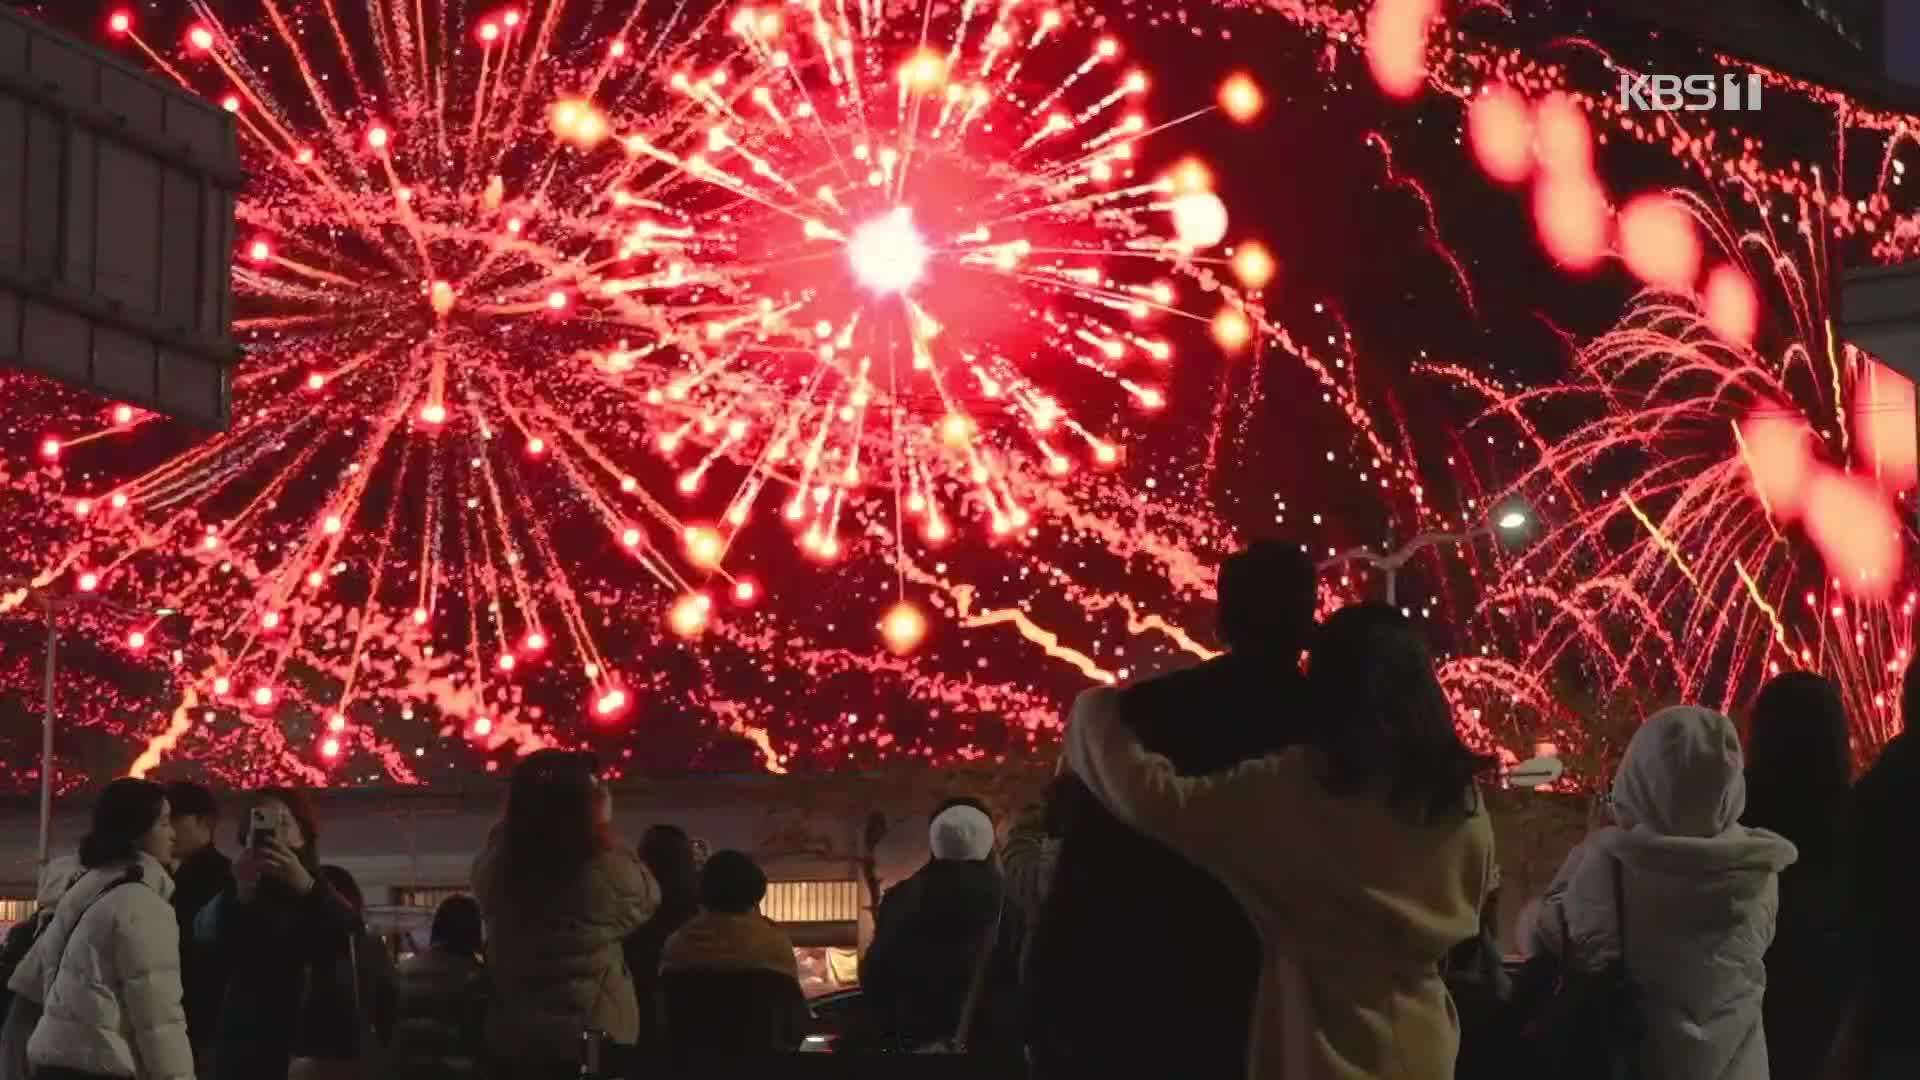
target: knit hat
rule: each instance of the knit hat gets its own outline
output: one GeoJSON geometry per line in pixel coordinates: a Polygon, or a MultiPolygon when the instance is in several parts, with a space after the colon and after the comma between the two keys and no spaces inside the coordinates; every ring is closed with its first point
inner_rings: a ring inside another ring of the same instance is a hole
{"type": "Polygon", "coordinates": [[[987,814],[972,806],[956,805],[943,811],[933,818],[929,827],[929,844],[935,859],[949,861],[982,861],[990,855],[994,841],[994,826],[987,814]]]}

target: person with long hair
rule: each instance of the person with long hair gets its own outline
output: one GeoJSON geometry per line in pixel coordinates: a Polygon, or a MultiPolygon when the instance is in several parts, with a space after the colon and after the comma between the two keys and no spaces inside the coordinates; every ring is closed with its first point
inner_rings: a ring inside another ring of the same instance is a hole
{"type": "Polygon", "coordinates": [[[229,976],[213,1039],[214,1072],[222,1077],[286,1078],[298,1058],[304,1075],[321,1076],[328,1061],[341,1072],[360,1057],[360,1042],[349,1002],[350,940],[365,932],[361,914],[323,875],[319,859],[319,824],[306,798],[298,790],[268,786],[249,795],[236,835],[242,850],[234,862],[234,883],[198,914],[194,933],[203,945],[217,949],[229,976]]]}
{"type": "Polygon", "coordinates": [[[642,837],[638,857],[660,887],[660,901],[656,910],[638,930],[627,939],[623,946],[640,1013],[640,1045],[654,1049],[664,1045],[663,1032],[664,1016],[660,982],[662,954],[668,939],[700,912],[699,875],[692,841],[684,830],[668,823],[651,826],[642,837]]]}
{"type": "Polygon", "coordinates": [[[590,754],[544,749],[523,759],[514,771],[503,818],[474,864],[473,886],[486,920],[495,983],[488,1005],[486,1056],[495,1074],[523,1079],[576,1075],[583,1033],[602,1032],[618,1043],[634,1044],[639,1036],[639,1009],[621,945],[659,905],[659,888],[633,852],[613,834],[611,794],[590,754]]]}
{"type": "Polygon", "coordinates": [[[1863,985],[1827,1076],[1837,1080],[1905,1080],[1920,1075],[1920,1029],[1913,1021],[1920,1013],[1920,910],[1920,736],[1920,664],[1910,664],[1903,680],[1902,708],[1905,730],[1889,742],[1855,788],[1858,909],[1866,961],[1863,985]]]}
{"type": "Polygon", "coordinates": [[[1459,1037],[1454,1010],[1438,966],[1444,954],[1479,931],[1481,906],[1493,883],[1493,832],[1475,778],[1493,764],[1461,743],[1426,646],[1410,623],[1393,608],[1367,604],[1338,611],[1318,627],[1309,656],[1305,742],[1209,776],[1178,776],[1170,760],[1144,750],[1119,713],[1120,691],[1105,686],[1081,694],[1067,733],[1067,763],[1101,802],[1124,821],[1188,858],[1226,885],[1254,925],[1262,950],[1247,1075],[1325,1080],[1452,1080],[1459,1037]]]}
{"type": "Polygon", "coordinates": [[[61,896],[53,918],[8,983],[15,996],[39,1004],[41,1012],[26,1049],[36,1080],[82,1080],[107,1077],[137,1077],[143,1080],[190,1080],[196,1075],[183,1002],[178,927],[170,902],[174,833],[164,787],[144,780],[122,778],[107,785],[93,805],[91,829],[81,843],[79,862],[86,872],[61,896]]]}
{"type": "Polygon", "coordinates": [[[1779,911],[1775,936],[1765,955],[1766,985],[1763,1014],[1770,1073],[1780,1080],[1818,1077],[1859,983],[1865,940],[1857,931],[1860,920],[1855,906],[1850,724],[1839,690],[1831,681],[1813,672],[1797,671],[1775,677],[1763,686],[1751,709],[1745,773],[1747,798],[1741,824],[1782,835],[1796,847],[1800,857],[1779,873],[1779,911]]]}

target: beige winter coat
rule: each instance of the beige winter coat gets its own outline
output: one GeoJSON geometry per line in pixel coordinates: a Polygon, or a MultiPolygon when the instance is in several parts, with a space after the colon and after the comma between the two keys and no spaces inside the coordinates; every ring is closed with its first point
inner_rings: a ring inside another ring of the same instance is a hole
{"type": "Polygon", "coordinates": [[[597,853],[571,882],[553,882],[539,892],[537,904],[523,906],[499,878],[502,835],[496,830],[474,865],[473,884],[487,923],[491,982],[486,1023],[486,1050],[497,1067],[537,1070],[578,1063],[583,1031],[603,1031],[619,1042],[633,1043],[639,1035],[639,1009],[621,945],[659,906],[659,888],[631,851],[617,847],[597,853]]]}
{"type": "Polygon", "coordinates": [[[1167,759],[1146,752],[1119,718],[1117,690],[1097,687],[1080,695],[1068,730],[1070,766],[1115,815],[1216,875],[1237,896],[1266,946],[1252,1027],[1248,1074],[1256,1080],[1452,1080],[1458,1044],[1458,1021],[1437,964],[1450,947],[1479,933],[1480,907],[1493,882],[1493,834],[1487,810],[1435,824],[1409,824],[1392,813],[1383,797],[1332,795],[1316,777],[1314,752],[1299,747],[1208,777],[1178,777],[1167,759]]]}
{"type": "Polygon", "coordinates": [[[54,918],[8,982],[14,993],[42,1003],[43,1013],[28,1044],[28,1057],[34,1067],[60,1067],[93,1074],[149,1080],[192,1080],[194,1069],[182,998],[178,922],[171,906],[172,878],[158,862],[143,853],[133,861],[90,870],[61,896],[54,918]],[[111,884],[126,877],[136,867],[140,880],[106,891],[111,884]]]}

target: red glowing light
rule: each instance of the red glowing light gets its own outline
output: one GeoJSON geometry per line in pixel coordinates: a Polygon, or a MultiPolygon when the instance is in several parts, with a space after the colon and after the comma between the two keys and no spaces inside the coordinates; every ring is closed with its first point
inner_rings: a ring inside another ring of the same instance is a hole
{"type": "Polygon", "coordinates": [[[147,637],[145,633],[139,630],[134,630],[129,633],[127,637],[127,643],[130,648],[138,650],[144,648],[147,643],[147,637]]]}
{"type": "Polygon", "coordinates": [[[633,548],[638,546],[642,538],[640,529],[628,527],[621,533],[621,543],[628,548],[633,548]]]}
{"type": "Polygon", "coordinates": [[[342,519],[336,515],[329,515],[324,519],[323,526],[323,532],[329,535],[337,534],[342,531],[343,525],[342,519]]]}
{"type": "Polygon", "coordinates": [[[1540,182],[1535,191],[1534,212],[1541,239],[1549,255],[1569,270],[1583,270],[1593,267],[1606,253],[1608,219],[1606,198],[1597,181],[1588,176],[1565,177],[1550,174],[1540,182]]]}
{"type": "Polygon", "coordinates": [[[200,51],[211,50],[215,43],[215,37],[211,30],[203,26],[196,26],[189,31],[188,40],[193,48],[200,51]]]}
{"type": "Polygon", "coordinates": [[[368,145],[375,150],[382,150],[388,146],[390,139],[390,132],[384,126],[374,126],[368,130],[366,138],[368,145]]]}
{"type": "Polygon", "coordinates": [[[503,14],[502,22],[509,28],[513,28],[518,26],[523,17],[520,11],[516,10],[510,10],[503,14]]]}
{"type": "Polygon", "coordinates": [[[253,692],[252,699],[255,705],[261,707],[271,706],[275,695],[272,688],[262,685],[253,692]]]}
{"type": "Polygon", "coordinates": [[[753,601],[758,595],[757,585],[750,580],[743,579],[736,582],[733,592],[734,597],[737,602],[746,603],[753,601]]]}
{"type": "Polygon", "coordinates": [[[307,379],[307,388],[310,390],[318,390],[323,388],[326,381],[325,376],[319,373],[311,373],[307,379]]]}
{"type": "Polygon", "coordinates": [[[1556,91],[1542,100],[1537,107],[1535,118],[1540,165],[1549,173],[1563,179],[1591,176],[1593,169],[1593,135],[1585,112],[1572,97],[1556,91]]]}
{"type": "Polygon", "coordinates": [[[213,692],[217,695],[224,695],[230,692],[231,688],[231,682],[229,678],[225,676],[217,676],[213,682],[213,692]]]}
{"type": "Polygon", "coordinates": [[[668,625],[675,634],[685,638],[690,638],[700,635],[707,628],[711,607],[710,598],[703,594],[696,593],[683,596],[671,606],[668,616],[668,625]]]}
{"type": "Polygon", "coordinates": [[[125,11],[118,11],[111,15],[108,22],[109,30],[116,35],[124,35],[131,31],[132,23],[132,17],[130,13],[125,11]]]}
{"type": "Polygon", "coordinates": [[[889,610],[883,618],[881,630],[888,649],[898,655],[905,655],[914,651],[924,640],[928,628],[925,616],[912,604],[902,601],[889,610]]]}
{"type": "Polygon", "coordinates": [[[1376,81],[1388,96],[1407,98],[1415,96],[1424,85],[1426,73],[1426,45],[1429,26],[1438,12],[1439,0],[1375,0],[1367,21],[1367,61],[1376,81]]]}
{"type": "Polygon", "coordinates": [[[613,689],[607,692],[598,699],[595,706],[596,712],[602,716],[609,716],[623,708],[627,702],[627,697],[623,690],[613,689]]]}
{"type": "Polygon", "coordinates": [[[513,655],[509,653],[500,656],[497,662],[498,669],[503,672],[511,672],[516,666],[516,661],[513,655]]]}
{"type": "Polygon", "coordinates": [[[118,509],[124,509],[128,503],[128,498],[123,494],[117,492],[111,496],[109,501],[113,508],[118,509]]]}
{"type": "Polygon", "coordinates": [[[249,256],[255,263],[263,263],[269,260],[272,254],[270,244],[264,240],[256,240],[250,247],[249,256]]]}
{"type": "Polygon", "coordinates": [[[538,436],[535,436],[528,439],[526,446],[526,450],[529,455],[536,456],[542,455],[547,449],[544,439],[538,436]]]}
{"type": "Polygon", "coordinates": [[[1240,72],[1229,76],[1220,86],[1218,96],[1219,104],[1229,117],[1239,123],[1248,123],[1257,117],[1264,107],[1264,96],[1259,86],[1250,75],[1240,72]]]}
{"type": "Polygon", "coordinates": [[[62,447],[61,441],[50,437],[43,440],[40,447],[41,457],[48,459],[54,459],[59,457],[62,447]]]}
{"type": "Polygon", "coordinates": [[[500,35],[500,27],[496,24],[490,22],[481,24],[478,33],[481,40],[488,43],[494,42],[500,35]]]}
{"type": "Polygon", "coordinates": [[[423,407],[420,414],[421,421],[431,425],[437,425],[444,422],[447,414],[443,405],[434,402],[423,407]]]}
{"type": "Polygon", "coordinates": [[[93,507],[91,500],[82,499],[76,501],[73,505],[73,509],[76,516],[85,517],[89,515],[93,507]]]}
{"type": "Polygon", "coordinates": [[[262,614],[260,622],[263,628],[270,630],[278,627],[281,620],[280,613],[269,611],[262,614]]]}
{"type": "Polygon", "coordinates": [[[424,625],[427,623],[429,616],[428,610],[423,607],[417,607],[412,614],[413,622],[417,625],[424,625]]]}
{"type": "Polygon", "coordinates": [[[240,97],[236,94],[228,94],[223,97],[221,101],[222,108],[229,113],[238,113],[242,104],[240,97]]]}
{"type": "Polygon", "coordinates": [[[1533,170],[1533,119],[1526,101],[1518,92],[1500,84],[1491,88],[1474,98],[1468,114],[1469,134],[1475,156],[1482,169],[1492,178],[1501,183],[1516,184],[1525,180],[1533,170]]]}
{"type": "Polygon", "coordinates": [[[336,712],[329,717],[328,724],[328,730],[332,732],[337,733],[344,731],[346,724],[346,719],[343,714],[336,712]]]}
{"type": "Polygon", "coordinates": [[[1914,385],[1908,379],[1882,364],[1874,362],[1856,377],[1853,423],[1858,439],[1858,455],[1864,468],[1879,475],[1887,485],[1897,490],[1914,486],[1917,471],[1914,385]]]}
{"type": "Polygon", "coordinates": [[[1807,531],[1842,590],[1856,597],[1873,600],[1885,599],[1897,583],[1904,556],[1901,523],[1886,500],[1868,480],[1823,469],[1808,486],[1807,531]]]}
{"type": "Polygon", "coordinates": [[[474,736],[483,738],[491,734],[494,726],[492,720],[485,716],[478,716],[472,721],[471,729],[474,736]]]}
{"type": "Polygon", "coordinates": [[[320,750],[322,757],[330,759],[337,757],[341,748],[339,740],[333,737],[329,737],[323,740],[320,750]]]}
{"type": "Polygon", "coordinates": [[[554,311],[564,311],[569,306],[570,300],[568,293],[562,290],[554,290],[547,296],[547,306],[554,311]]]}
{"type": "Polygon", "coordinates": [[[1705,303],[1709,324],[1724,341],[1742,348],[1751,345],[1757,331],[1759,316],[1759,301],[1751,279],[1742,270],[1723,264],[1709,274],[1705,291],[1705,303]]]}
{"type": "Polygon", "coordinates": [[[124,426],[131,423],[134,417],[134,410],[131,406],[122,404],[116,407],[114,411],[114,423],[124,426]]]}
{"type": "Polygon", "coordinates": [[[543,651],[548,645],[547,639],[543,633],[536,631],[528,635],[525,642],[526,649],[533,652],[543,651]]]}
{"type": "Polygon", "coordinates": [[[78,588],[84,592],[92,592],[98,587],[99,581],[98,575],[92,572],[87,572],[80,575],[78,579],[78,588]]]}
{"type": "Polygon", "coordinates": [[[1813,434],[1804,422],[1788,419],[1783,416],[1762,414],[1746,421],[1740,428],[1748,467],[1757,494],[1774,515],[1783,520],[1792,520],[1798,516],[1803,505],[1806,486],[1811,477],[1815,463],[1810,448],[1813,434]]]}
{"type": "Polygon", "coordinates": [[[1691,213],[1676,199],[1666,195],[1642,195],[1632,200],[1621,213],[1619,227],[1624,259],[1629,269],[1649,285],[1678,292],[1689,290],[1699,273],[1702,256],[1700,242],[1691,213]]]}

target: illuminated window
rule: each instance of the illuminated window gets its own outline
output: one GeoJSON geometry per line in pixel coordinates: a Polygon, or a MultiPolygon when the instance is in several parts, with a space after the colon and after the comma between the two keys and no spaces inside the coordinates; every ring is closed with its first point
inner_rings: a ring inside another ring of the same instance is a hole
{"type": "Polygon", "coordinates": [[[763,915],[774,922],[790,924],[858,922],[861,910],[861,888],[859,882],[852,880],[834,881],[795,881],[771,882],[760,909],[763,915]]]}
{"type": "Polygon", "coordinates": [[[24,921],[30,917],[38,908],[37,900],[29,899],[8,898],[0,900],[0,925],[9,925],[24,921]]]}
{"type": "Polygon", "coordinates": [[[393,904],[398,907],[430,910],[436,910],[442,902],[454,896],[467,894],[468,890],[457,887],[398,887],[393,890],[393,904]]]}

